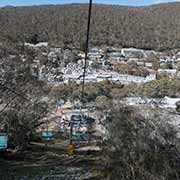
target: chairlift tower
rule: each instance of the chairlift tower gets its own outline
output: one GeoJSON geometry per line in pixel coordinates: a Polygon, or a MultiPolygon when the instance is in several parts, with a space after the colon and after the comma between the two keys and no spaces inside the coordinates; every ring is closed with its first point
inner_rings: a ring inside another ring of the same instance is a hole
{"type": "MultiPolygon", "coordinates": [[[[87,29],[86,40],[85,55],[85,61],[83,75],[82,91],[81,96],[81,102],[84,103],[84,95],[85,79],[87,67],[88,52],[89,46],[89,38],[90,30],[91,18],[92,4],[92,0],[89,0],[89,5],[88,16],[87,29]]],[[[70,121],[70,142],[69,142],[70,144],[68,146],[68,153],[70,156],[72,151],[71,151],[73,148],[72,143],[72,139],[73,127],[74,125],[71,118],[70,121]]],[[[80,111],[82,114],[81,108],[80,111]]]]}

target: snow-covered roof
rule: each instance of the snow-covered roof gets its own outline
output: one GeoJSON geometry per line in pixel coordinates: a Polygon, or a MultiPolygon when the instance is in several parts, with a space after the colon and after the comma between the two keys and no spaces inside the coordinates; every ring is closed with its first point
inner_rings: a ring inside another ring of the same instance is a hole
{"type": "Polygon", "coordinates": [[[141,49],[131,48],[123,48],[122,47],[121,52],[124,56],[129,56],[127,57],[131,56],[129,57],[134,56],[132,57],[136,56],[139,56],[140,54],[145,57],[147,56],[145,53],[145,51],[141,49]]]}
{"type": "Polygon", "coordinates": [[[169,74],[173,76],[174,75],[176,75],[177,70],[175,69],[158,69],[158,73],[165,73],[169,74]]]}

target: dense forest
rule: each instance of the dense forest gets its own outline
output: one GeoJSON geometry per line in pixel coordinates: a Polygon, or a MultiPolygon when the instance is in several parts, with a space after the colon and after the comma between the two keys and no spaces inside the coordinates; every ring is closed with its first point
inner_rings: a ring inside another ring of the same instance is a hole
{"type": "MultiPolygon", "coordinates": [[[[162,50],[176,48],[180,48],[180,3],[170,3],[166,4],[162,4],[145,7],[129,7],[123,6],[101,5],[93,5],[91,33],[91,45],[94,46],[104,45],[126,47],[134,47],[148,49],[162,50]]],[[[3,42],[7,41],[10,42],[29,42],[36,43],[42,41],[48,41],[51,45],[58,46],[67,46],[79,48],[83,48],[85,36],[87,20],[88,6],[85,4],[73,4],[69,5],[49,5],[43,6],[21,7],[13,7],[9,6],[0,8],[0,40],[3,42]]]]}

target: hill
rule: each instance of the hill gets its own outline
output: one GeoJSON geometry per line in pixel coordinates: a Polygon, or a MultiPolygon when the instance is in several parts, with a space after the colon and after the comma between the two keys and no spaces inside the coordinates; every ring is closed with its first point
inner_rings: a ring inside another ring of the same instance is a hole
{"type": "MultiPolygon", "coordinates": [[[[126,47],[134,47],[138,48],[162,50],[176,48],[180,48],[180,3],[168,3],[166,4],[162,4],[145,7],[131,7],[123,6],[101,5],[93,5],[91,35],[91,46],[98,45],[114,45],[126,47]]],[[[53,45],[70,45],[78,48],[83,46],[85,39],[85,35],[86,29],[88,8],[87,4],[73,4],[69,5],[50,5],[42,6],[20,7],[6,7],[0,8],[0,41],[19,42],[25,41],[30,42],[48,41],[53,45]]]]}

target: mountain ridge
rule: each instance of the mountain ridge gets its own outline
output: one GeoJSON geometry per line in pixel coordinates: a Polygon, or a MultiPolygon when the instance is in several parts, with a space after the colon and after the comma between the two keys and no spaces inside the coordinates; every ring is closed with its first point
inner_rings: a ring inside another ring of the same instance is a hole
{"type": "MultiPolygon", "coordinates": [[[[148,6],[142,6],[138,7],[128,6],[110,5],[94,4],[92,10],[91,33],[91,46],[99,46],[104,45],[109,46],[132,47],[147,49],[162,50],[177,48],[180,48],[180,32],[177,31],[180,29],[180,2],[175,2],[173,3],[166,3],[148,6]]],[[[47,41],[51,44],[57,46],[69,46],[78,48],[82,48],[85,41],[87,18],[88,8],[88,4],[65,4],[61,5],[43,5],[39,6],[5,7],[0,7],[0,38],[1,42],[30,42],[34,43],[42,41],[47,41]]]]}

